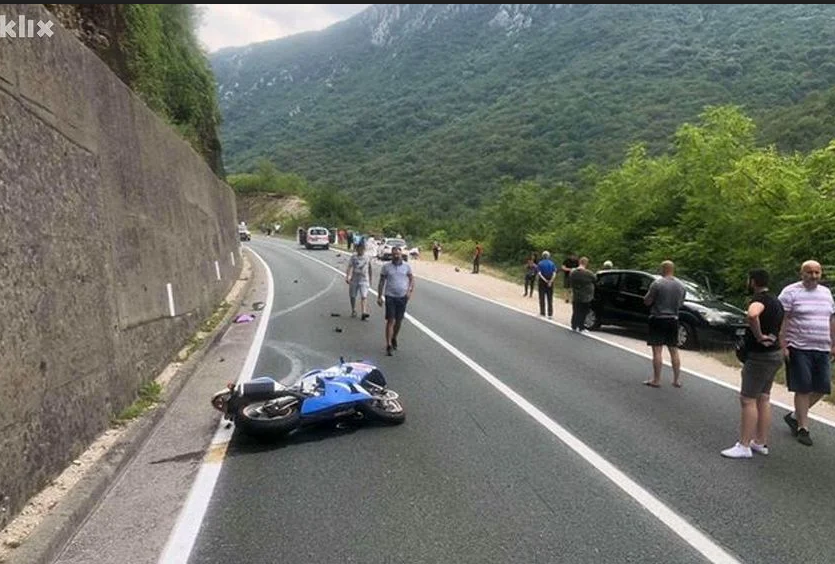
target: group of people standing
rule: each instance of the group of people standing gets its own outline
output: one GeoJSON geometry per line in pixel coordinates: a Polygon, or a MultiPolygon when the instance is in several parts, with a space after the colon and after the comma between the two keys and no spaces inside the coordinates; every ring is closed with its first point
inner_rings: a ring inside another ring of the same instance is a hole
{"type": "Polygon", "coordinates": [[[817,261],[807,260],[800,266],[800,281],[788,285],[776,296],[768,289],[769,277],[767,271],[760,269],[750,271],[748,278],[748,289],[752,296],[747,312],[748,326],[744,340],[742,378],[740,396],[741,408],[740,437],[733,446],[721,452],[722,456],[737,459],[752,458],[753,453],[768,455],[768,436],[771,420],[770,392],[774,378],[781,365],[785,367],[788,390],[794,393],[794,410],[784,416],[784,421],[797,441],[806,446],[812,446],[808,411],[825,396],[831,393],[832,358],[835,353],[835,303],[830,289],[821,284],[822,268],[817,261]]]}
{"type": "MultiPolygon", "coordinates": [[[[775,377],[781,366],[785,368],[788,391],[794,392],[794,410],[783,417],[792,435],[803,445],[812,446],[809,421],[809,409],[831,392],[832,360],[835,355],[835,301],[829,288],[821,284],[822,268],[818,261],[808,260],[800,266],[800,281],[787,285],[777,296],[769,290],[769,273],[763,269],[752,269],[747,275],[747,288],[751,297],[746,314],[748,326],[742,341],[740,358],[743,362],[740,391],[741,417],[738,441],[732,446],[720,452],[722,456],[735,459],[753,458],[753,453],[769,454],[768,437],[771,420],[770,394],[775,377]]],[[[664,347],[668,349],[673,373],[672,386],[681,389],[681,361],[678,348],[679,313],[686,296],[686,288],[675,276],[675,264],[667,260],[661,263],[661,276],[649,286],[643,302],[650,308],[647,343],[652,349],[653,376],[643,383],[652,388],[661,388],[664,347]]],[[[571,330],[583,332],[585,318],[594,295],[596,275],[588,269],[588,258],[570,255],[561,266],[555,265],[546,250],[538,262],[533,254],[527,259],[525,267],[525,296],[533,296],[534,280],[538,287],[541,315],[551,318],[554,281],[558,271],[563,271],[567,302],[573,303],[571,330]]],[[[607,260],[602,268],[613,268],[607,260]]]]}
{"type": "Polygon", "coordinates": [[[563,272],[563,286],[566,291],[566,303],[571,302],[573,307],[571,329],[580,332],[585,331],[584,321],[589,311],[594,295],[594,289],[597,278],[595,273],[588,269],[589,259],[585,257],[577,258],[576,254],[570,254],[561,265],[557,266],[552,259],[549,251],[544,251],[538,261],[535,253],[528,257],[525,266],[525,291],[522,297],[533,297],[534,282],[536,282],[539,298],[540,315],[551,319],[553,315],[553,295],[554,285],[558,272],[563,272]]]}

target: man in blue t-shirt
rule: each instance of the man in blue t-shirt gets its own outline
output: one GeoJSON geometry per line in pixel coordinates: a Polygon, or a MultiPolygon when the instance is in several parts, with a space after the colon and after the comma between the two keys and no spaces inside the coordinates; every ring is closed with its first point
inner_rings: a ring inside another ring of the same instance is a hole
{"type": "Polygon", "coordinates": [[[538,275],[537,273],[540,313],[541,317],[546,315],[546,302],[547,304],[547,315],[550,320],[553,315],[553,285],[555,278],[557,269],[555,263],[551,260],[549,251],[543,251],[542,258],[538,264],[538,275]]]}

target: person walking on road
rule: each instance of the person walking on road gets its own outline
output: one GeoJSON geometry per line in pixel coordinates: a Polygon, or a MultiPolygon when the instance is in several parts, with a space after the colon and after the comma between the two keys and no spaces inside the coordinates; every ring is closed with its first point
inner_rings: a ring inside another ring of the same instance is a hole
{"type": "Polygon", "coordinates": [[[748,353],[742,368],[740,397],[741,409],[740,437],[735,445],[721,452],[722,456],[735,459],[752,458],[753,452],[768,455],[768,434],[771,421],[770,393],[775,375],[784,360],[778,338],[784,315],[783,305],[768,289],[768,273],[760,268],[750,271],[748,278],[748,289],[753,295],[747,311],[748,326],[744,338],[744,346],[748,353]]]}
{"type": "Polygon", "coordinates": [[[686,294],[686,290],[682,283],[674,276],[675,265],[671,260],[665,260],[661,265],[662,277],[657,279],[650,284],[648,291],[644,298],[645,305],[650,306],[648,345],[652,347],[653,361],[653,378],[644,382],[645,385],[656,388],[661,388],[661,380],[663,348],[667,346],[670,354],[673,371],[673,380],[672,385],[677,388],[681,388],[680,373],[680,357],[678,348],[679,310],[683,304],[686,294]]]}
{"type": "Polygon", "coordinates": [[[831,393],[831,356],[835,354],[835,307],[831,290],[820,284],[822,269],[818,261],[808,260],[801,265],[801,281],[786,286],[778,296],[785,312],[780,338],[780,346],[786,361],[788,390],[795,393],[794,412],[786,414],[784,420],[802,445],[812,446],[812,440],[810,436],[808,412],[822,397],[831,393]]]}
{"type": "Polygon", "coordinates": [[[365,246],[364,242],[360,242],[355,248],[356,253],[351,256],[346,273],[346,282],[349,286],[349,296],[352,310],[351,317],[357,317],[356,302],[357,294],[361,299],[361,317],[363,321],[370,317],[367,305],[367,300],[369,288],[372,279],[372,270],[371,257],[365,254],[365,246]]]}
{"type": "Polygon", "coordinates": [[[392,357],[392,351],[397,350],[398,344],[397,337],[406,311],[406,307],[414,291],[414,277],[410,265],[402,259],[402,249],[396,245],[392,250],[392,259],[382,267],[378,287],[378,306],[383,307],[383,299],[385,295],[386,343],[386,354],[392,357]]]}
{"type": "Polygon", "coordinates": [[[547,316],[550,320],[553,316],[553,286],[556,275],[557,268],[554,262],[550,258],[550,251],[543,251],[542,257],[537,266],[538,270],[537,274],[540,315],[545,317],[547,305],[547,316]]]}

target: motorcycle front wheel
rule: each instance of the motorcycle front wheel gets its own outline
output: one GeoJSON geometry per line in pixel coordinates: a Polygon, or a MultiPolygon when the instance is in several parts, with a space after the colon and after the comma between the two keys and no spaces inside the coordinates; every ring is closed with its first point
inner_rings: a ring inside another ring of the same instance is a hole
{"type": "Polygon", "coordinates": [[[238,406],[236,414],[236,425],[240,426],[247,434],[255,436],[274,436],[288,433],[297,427],[300,422],[300,415],[299,402],[295,399],[290,403],[286,403],[287,398],[282,398],[263,401],[256,401],[238,406]]]}
{"type": "Polygon", "coordinates": [[[376,420],[390,424],[402,424],[405,420],[405,411],[397,393],[391,390],[386,390],[385,392],[379,393],[372,393],[373,398],[362,405],[359,409],[366,417],[372,420],[376,420]]]}

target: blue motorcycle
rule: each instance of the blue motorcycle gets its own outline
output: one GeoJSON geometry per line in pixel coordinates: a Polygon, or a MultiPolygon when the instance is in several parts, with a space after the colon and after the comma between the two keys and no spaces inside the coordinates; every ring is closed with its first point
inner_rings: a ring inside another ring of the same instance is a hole
{"type": "Polygon", "coordinates": [[[261,437],[283,435],[303,426],[330,420],[339,421],[348,418],[366,418],[392,424],[399,424],[405,422],[405,411],[397,393],[387,388],[386,378],[377,366],[363,361],[346,362],[340,358],[339,364],[323,369],[315,369],[303,374],[296,385],[286,387],[267,375],[237,384],[229,384],[227,388],[214,394],[211,401],[212,406],[224,414],[224,418],[234,423],[249,435],[261,437]]]}

